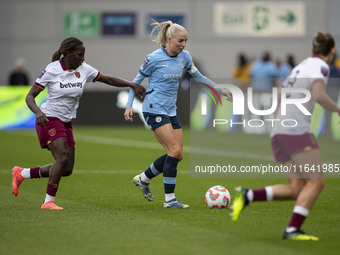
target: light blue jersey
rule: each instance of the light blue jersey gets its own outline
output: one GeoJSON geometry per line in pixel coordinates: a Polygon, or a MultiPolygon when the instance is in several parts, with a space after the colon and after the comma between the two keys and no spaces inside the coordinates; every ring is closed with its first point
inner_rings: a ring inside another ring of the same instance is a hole
{"type": "MultiPolygon", "coordinates": [[[[143,65],[140,67],[139,72],[133,81],[138,84],[141,84],[144,78],[148,77],[148,84],[145,98],[143,104],[143,112],[160,115],[166,115],[172,117],[177,115],[176,106],[179,83],[184,69],[188,70],[193,78],[203,79],[205,83],[215,86],[210,80],[205,77],[194,67],[192,58],[189,52],[184,50],[176,56],[169,56],[164,47],[161,47],[147,56],[143,65]]],[[[133,100],[135,96],[134,91],[130,89],[129,97],[127,107],[132,107],[133,100]]]]}
{"type": "MultiPolygon", "coordinates": [[[[176,116],[176,106],[179,83],[184,69],[190,70],[192,63],[192,59],[190,55],[187,51],[183,51],[174,57],[169,56],[163,46],[146,57],[144,64],[140,67],[139,72],[133,82],[140,84],[145,77],[148,77],[148,84],[146,92],[146,96],[143,103],[143,112],[162,115],[172,116],[176,116]]],[[[132,106],[132,101],[134,97],[134,93],[130,93],[128,104],[128,108],[132,106]]]]}

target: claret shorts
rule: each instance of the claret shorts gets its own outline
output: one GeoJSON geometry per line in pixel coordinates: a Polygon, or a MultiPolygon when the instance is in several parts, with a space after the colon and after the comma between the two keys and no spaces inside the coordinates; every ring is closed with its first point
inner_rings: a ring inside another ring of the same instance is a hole
{"type": "Polygon", "coordinates": [[[67,141],[69,147],[75,148],[75,143],[72,130],[72,123],[70,122],[65,123],[58,118],[52,117],[46,117],[50,120],[44,128],[39,125],[36,122],[36,130],[41,147],[42,148],[47,148],[47,145],[56,139],[62,137],[66,137],[67,141]]]}
{"type": "Polygon", "coordinates": [[[277,162],[286,162],[290,160],[290,155],[297,152],[303,151],[307,151],[318,147],[317,141],[314,135],[309,133],[304,133],[306,134],[298,135],[287,135],[279,134],[272,137],[271,142],[272,148],[275,158],[277,162]]]}

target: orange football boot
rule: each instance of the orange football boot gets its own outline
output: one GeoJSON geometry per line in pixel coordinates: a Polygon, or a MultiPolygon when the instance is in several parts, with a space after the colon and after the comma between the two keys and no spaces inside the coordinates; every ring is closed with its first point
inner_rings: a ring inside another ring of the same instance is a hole
{"type": "Polygon", "coordinates": [[[21,172],[23,168],[16,166],[12,169],[12,176],[13,174],[12,181],[12,187],[13,193],[16,197],[18,194],[18,190],[21,184],[24,179],[21,174],[21,172]]]}
{"type": "Polygon", "coordinates": [[[50,201],[46,203],[44,203],[42,204],[41,209],[47,209],[58,210],[62,210],[63,208],[58,206],[53,202],[55,201],[50,201]]]}

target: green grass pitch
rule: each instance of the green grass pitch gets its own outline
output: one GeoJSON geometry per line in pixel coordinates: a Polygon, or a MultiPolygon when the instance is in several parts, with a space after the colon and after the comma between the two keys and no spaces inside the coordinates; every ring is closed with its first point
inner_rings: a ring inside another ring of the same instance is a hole
{"type": "MultiPolygon", "coordinates": [[[[47,179],[27,180],[22,183],[18,197],[13,196],[11,190],[11,170],[14,165],[29,167],[51,163],[53,159],[48,151],[40,149],[34,130],[0,131],[0,254],[4,255],[17,254],[31,255],[48,254],[140,254],[278,254],[338,254],[340,247],[339,237],[340,233],[340,179],[326,179],[326,186],[302,228],[307,232],[320,237],[320,242],[298,242],[282,240],[281,235],[290,218],[294,201],[281,201],[266,203],[254,203],[242,213],[238,222],[232,222],[229,216],[229,209],[217,210],[208,209],[204,202],[204,196],[207,189],[217,184],[225,186],[230,192],[233,200],[235,186],[241,185],[249,186],[254,188],[277,183],[287,183],[284,178],[276,179],[260,178],[244,179],[230,178],[191,178],[190,173],[190,160],[188,150],[185,150],[184,159],[179,165],[176,192],[177,198],[191,206],[188,210],[163,209],[164,194],[161,176],[153,180],[150,187],[155,197],[155,201],[149,202],[143,198],[139,190],[131,182],[134,176],[147,168],[157,156],[164,154],[151,132],[142,128],[92,127],[74,127],[76,143],[76,159],[74,171],[70,177],[62,178],[55,203],[65,208],[61,211],[51,211],[41,210],[40,206],[45,196],[47,179]]],[[[256,139],[267,139],[269,144],[268,136],[253,136],[241,134],[228,135],[228,146],[236,152],[245,153],[256,153],[256,139]]],[[[325,161],[339,163],[339,143],[322,138],[319,142],[325,161]]],[[[189,148],[190,130],[184,128],[184,147],[189,148]]],[[[242,164],[243,160],[239,158],[225,158],[236,164],[242,164]]],[[[260,152],[272,156],[269,147],[260,152]]]]}

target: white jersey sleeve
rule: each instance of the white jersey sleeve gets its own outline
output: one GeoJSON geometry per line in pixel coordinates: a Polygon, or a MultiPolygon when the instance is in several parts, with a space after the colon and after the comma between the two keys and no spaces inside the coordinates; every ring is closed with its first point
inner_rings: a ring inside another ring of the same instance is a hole
{"type": "Polygon", "coordinates": [[[87,78],[86,82],[95,82],[98,78],[100,76],[100,72],[96,69],[93,67],[85,63],[84,64],[84,68],[85,66],[84,70],[85,74],[87,77],[87,78]]]}
{"type": "Polygon", "coordinates": [[[50,65],[48,65],[41,73],[37,78],[35,82],[35,86],[36,85],[43,89],[48,86],[48,84],[53,82],[54,78],[54,74],[49,71],[50,69],[50,65]]]}

